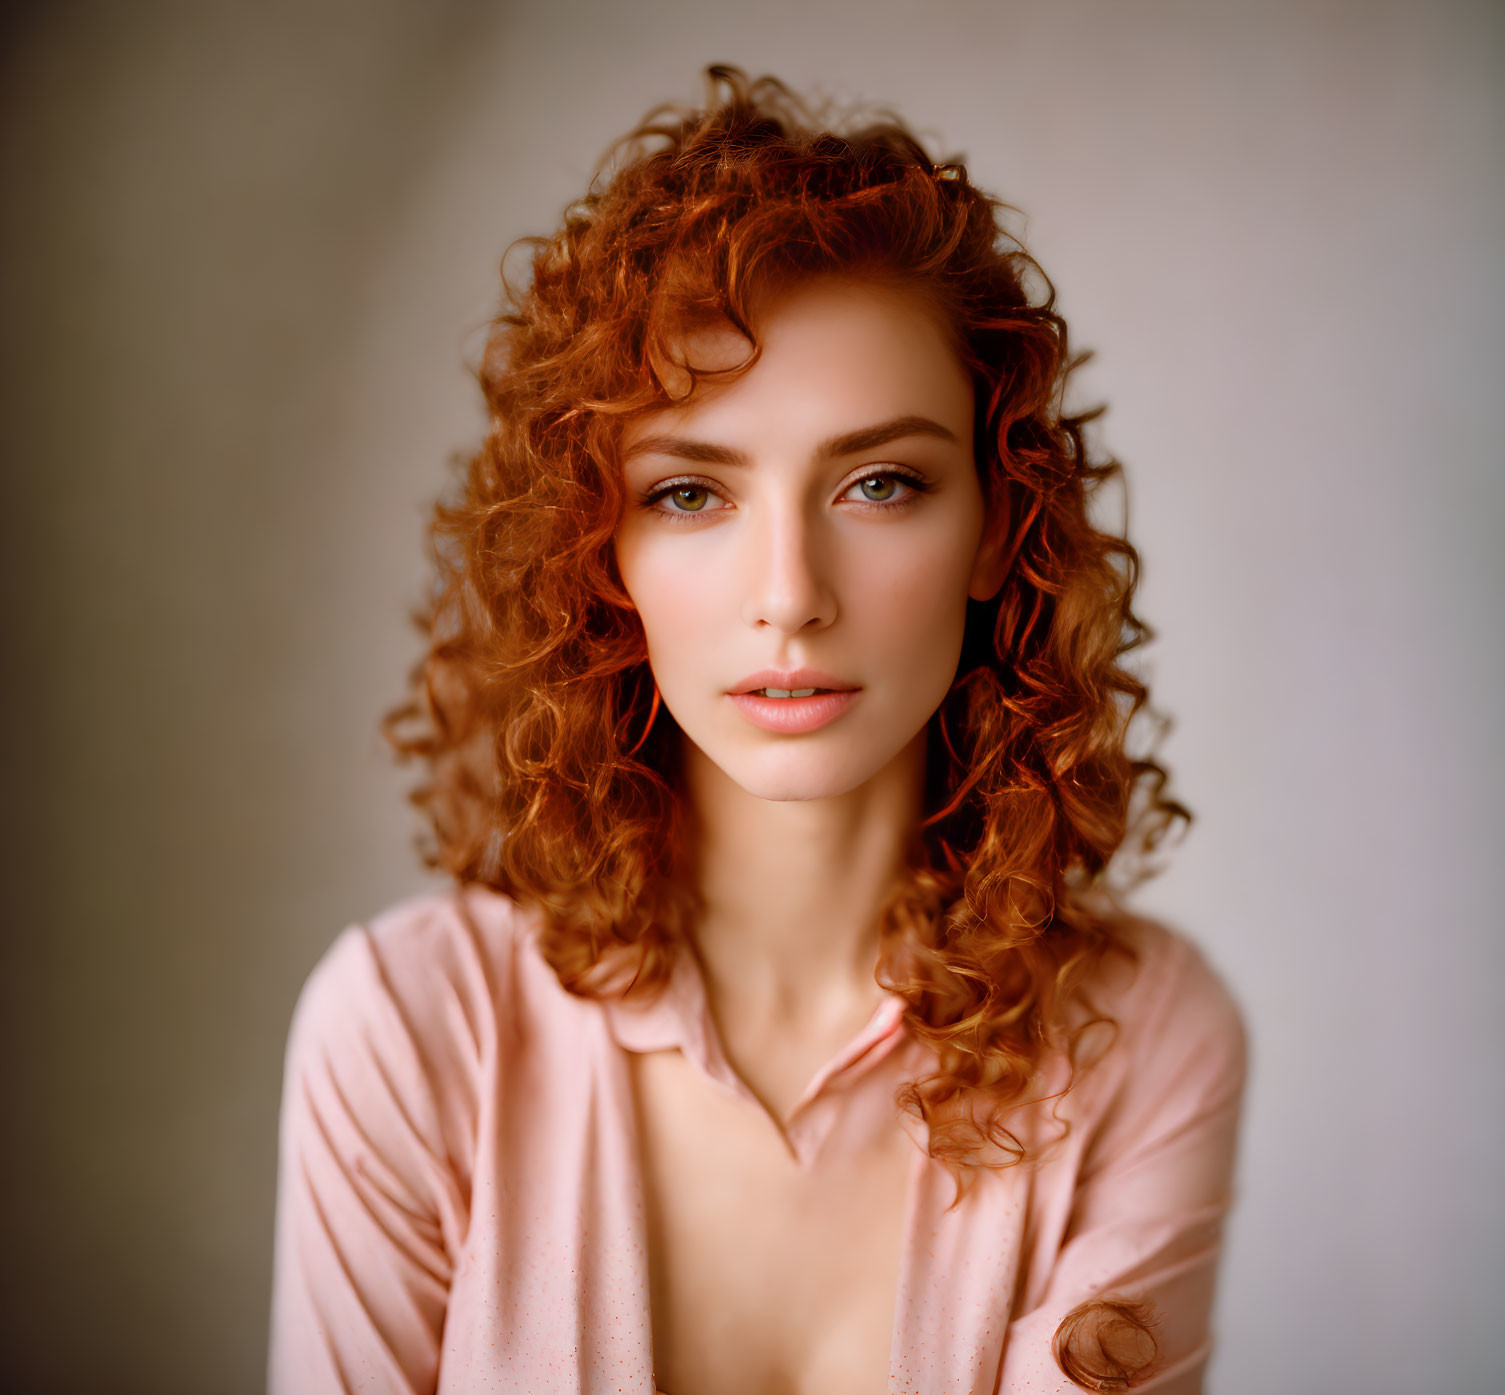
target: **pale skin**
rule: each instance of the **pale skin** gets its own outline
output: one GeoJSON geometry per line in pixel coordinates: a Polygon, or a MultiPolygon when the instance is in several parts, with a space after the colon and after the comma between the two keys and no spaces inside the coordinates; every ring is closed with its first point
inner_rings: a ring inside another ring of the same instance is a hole
{"type": "MultiPolygon", "coordinates": [[[[687,403],[632,420],[621,441],[629,502],[615,542],[620,575],[641,619],[661,700],[684,733],[685,791],[700,830],[696,864],[707,911],[693,929],[713,1014],[730,1062],[781,1124],[817,1069],[865,1024],[883,995],[875,980],[878,910],[921,813],[927,724],[955,679],[968,601],[993,597],[1004,580],[1000,520],[987,517],[972,450],[973,386],[927,303],[907,289],[828,278],[785,291],[758,315],[762,358],[737,380],[702,387],[687,403]],[[850,707],[826,727],[798,735],[752,725],[727,692],[759,669],[817,668],[861,689],[850,707]]],[[[852,1395],[884,1389],[911,1144],[896,1124],[891,1146],[800,1168],[769,1120],[719,1092],[673,1051],[634,1057],[650,1217],[656,1379],[671,1395],[852,1395]]],[[[730,330],[700,334],[688,345],[700,365],[740,362],[748,346],[730,330]]]]}

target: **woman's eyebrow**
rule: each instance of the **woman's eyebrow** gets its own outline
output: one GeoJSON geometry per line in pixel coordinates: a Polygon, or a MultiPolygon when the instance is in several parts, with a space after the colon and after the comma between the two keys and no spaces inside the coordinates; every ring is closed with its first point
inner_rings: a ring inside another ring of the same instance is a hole
{"type": "MultiPolygon", "coordinates": [[[[817,459],[829,459],[870,450],[906,436],[924,435],[954,442],[957,438],[952,431],[932,419],[919,415],[904,415],[876,425],[828,437],[816,447],[817,459]]],[[[747,467],[751,462],[745,453],[732,447],[665,434],[645,436],[634,443],[624,452],[623,461],[642,454],[665,455],[696,462],[747,467]]]]}

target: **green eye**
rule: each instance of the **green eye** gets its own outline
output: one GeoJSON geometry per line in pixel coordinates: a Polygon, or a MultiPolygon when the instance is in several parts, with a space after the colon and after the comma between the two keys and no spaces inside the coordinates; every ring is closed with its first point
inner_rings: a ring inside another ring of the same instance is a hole
{"type": "Polygon", "coordinates": [[[895,479],[891,476],[883,476],[879,475],[866,478],[858,483],[869,500],[875,502],[883,502],[892,497],[895,489],[895,479]]]}
{"type": "Polygon", "coordinates": [[[709,494],[704,488],[689,486],[674,489],[671,494],[682,511],[693,512],[702,510],[709,494]]]}

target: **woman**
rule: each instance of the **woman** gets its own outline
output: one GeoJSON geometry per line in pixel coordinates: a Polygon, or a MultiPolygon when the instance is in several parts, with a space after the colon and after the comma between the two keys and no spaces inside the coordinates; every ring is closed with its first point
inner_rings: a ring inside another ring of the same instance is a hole
{"type": "Polygon", "coordinates": [[[1069,351],[1049,286],[957,163],[937,165],[893,118],[834,134],[775,81],[713,67],[705,110],[656,109],[551,239],[534,239],[533,278],[499,318],[481,370],[493,427],[437,523],[440,581],[414,697],[389,726],[398,749],[426,760],[432,859],[456,884],[344,931],[305,984],[290,1031],[282,1122],[271,1362],[273,1391],[622,1391],[687,1395],[1201,1389],[1221,1224],[1229,1204],[1245,1053],[1238,1009],[1191,943],[1123,911],[1109,876],[1182,817],[1155,762],[1126,754],[1126,731],[1147,693],[1120,661],[1145,633],[1131,609],[1137,554],[1088,522],[1090,492],[1117,467],[1091,462],[1061,399],[1069,351]]]}

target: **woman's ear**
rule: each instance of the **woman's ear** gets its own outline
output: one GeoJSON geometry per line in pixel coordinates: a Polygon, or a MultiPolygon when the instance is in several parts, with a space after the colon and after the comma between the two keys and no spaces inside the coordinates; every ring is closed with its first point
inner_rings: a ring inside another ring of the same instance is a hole
{"type": "Polygon", "coordinates": [[[988,602],[996,596],[1007,578],[1009,556],[1007,518],[1007,509],[988,509],[983,535],[980,541],[968,588],[969,599],[988,602]]]}

